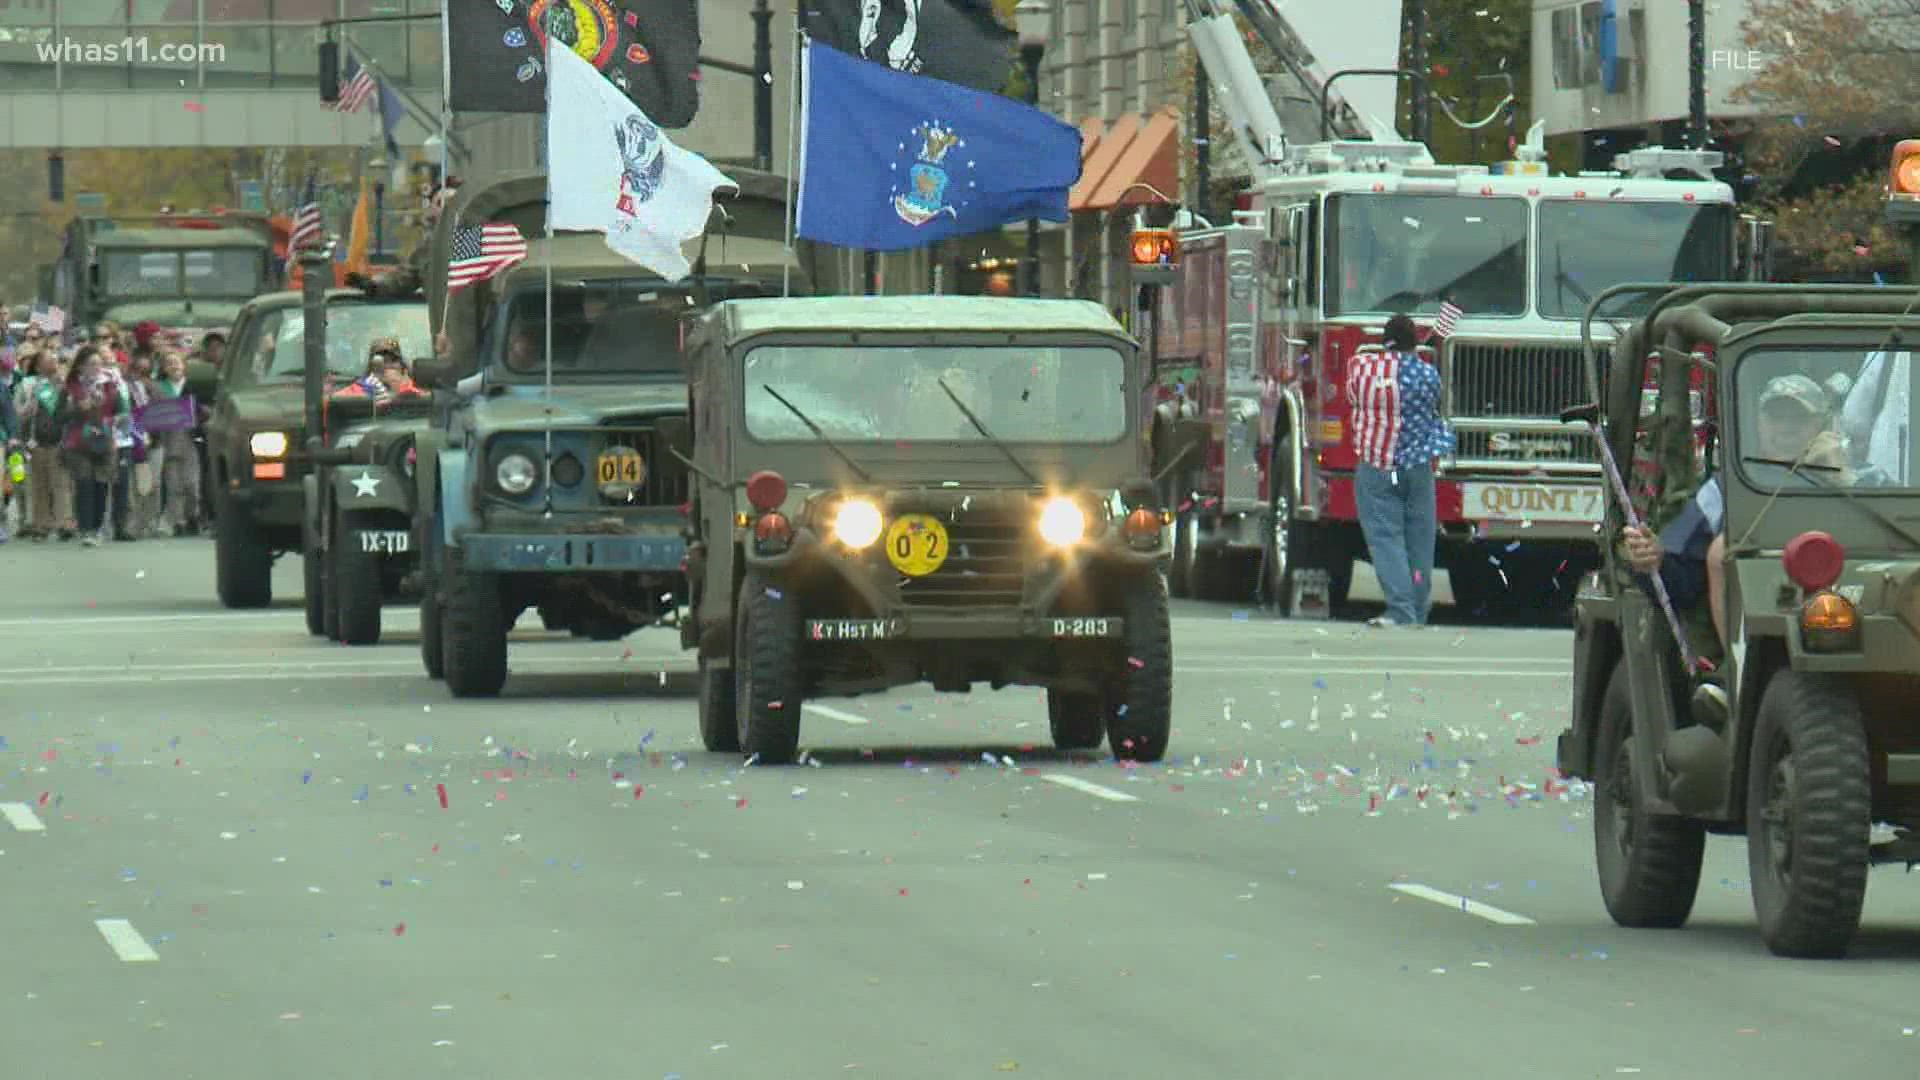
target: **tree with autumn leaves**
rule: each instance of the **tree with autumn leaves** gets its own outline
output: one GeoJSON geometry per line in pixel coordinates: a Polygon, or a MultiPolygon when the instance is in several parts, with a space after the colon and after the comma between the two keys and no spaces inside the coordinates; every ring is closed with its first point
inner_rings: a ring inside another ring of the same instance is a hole
{"type": "Polygon", "coordinates": [[[1745,161],[1755,178],[1760,212],[1776,221],[1776,243],[1783,276],[1864,280],[1879,272],[1885,277],[1906,277],[1905,245],[1884,219],[1888,156],[1895,141],[1920,136],[1920,118],[1910,88],[1920,85],[1920,2],[1913,0],[1753,0],[1742,27],[1747,46],[1763,58],[1758,71],[1733,97],[1762,108],[1745,141],[1745,161]]]}

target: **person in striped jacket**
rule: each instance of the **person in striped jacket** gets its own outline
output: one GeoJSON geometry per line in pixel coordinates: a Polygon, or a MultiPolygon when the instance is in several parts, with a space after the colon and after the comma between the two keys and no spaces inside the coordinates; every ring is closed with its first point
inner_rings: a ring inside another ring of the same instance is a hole
{"type": "Polygon", "coordinates": [[[1437,532],[1437,517],[1434,475],[1440,456],[1452,452],[1453,434],[1440,416],[1440,376],[1435,368],[1416,353],[1416,329],[1410,317],[1400,313],[1388,320],[1384,332],[1387,351],[1356,356],[1348,365],[1346,387],[1353,443],[1360,459],[1355,474],[1356,501],[1369,555],[1387,602],[1387,613],[1369,621],[1374,626],[1424,626],[1430,610],[1437,532]]]}

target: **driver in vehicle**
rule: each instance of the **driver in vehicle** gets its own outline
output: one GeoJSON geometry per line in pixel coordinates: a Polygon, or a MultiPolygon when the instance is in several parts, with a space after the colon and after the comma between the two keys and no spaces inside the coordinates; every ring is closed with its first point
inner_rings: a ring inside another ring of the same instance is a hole
{"type": "Polygon", "coordinates": [[[422,396],[425,392],[412,381],[397,338],[383,338],[370,345],[367,371],[364,376],[333,395],[337,398],[372,397],[383,401],[396,396],[422,396]]]}
{"type": "MultiPolygon", "coordinates": [[[[1707,478],[1686,508],[1656,536],[1644,528],[1628,528],[1622,533],[1627,560],[1637,573],[1650,576],[1641,585],[1652,592],[1650,575],[1657,573],[1678,613],[1697,606],[1704,595],[1722,648],[1727,641],[1722,583],[1725,557],[1724,502],[1718,475],[1707,478]]],[[[1794,374],[1770,379],[1758,399],[1757,448],[1753,458],[1810,466],[1823,471],[1813,483],[1851,485],[1854,481],[1840,436],[1832,430],[1832,404],[1828,392],[1806,375],[1794,374]]]]}

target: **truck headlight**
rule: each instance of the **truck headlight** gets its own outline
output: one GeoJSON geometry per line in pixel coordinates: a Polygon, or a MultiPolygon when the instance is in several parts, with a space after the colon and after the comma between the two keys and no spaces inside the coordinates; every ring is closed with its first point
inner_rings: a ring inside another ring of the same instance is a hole
{"type": "Polygon", "coordinates": [[[1073,500],[1061,496],[1047,500],[1042,509],[1038,526],[1042,538],[1048,543],[1057,547],[1068,547],[1077,543],[1086,535],[1087,521],[1085,511],[1073,500]]]}
{"type": "Polygon", "coordinates": [[[249,446],[252,457],[269,459],[282,457],[286,455],[289,445],[288,434],[280,431],[264,431],[254,433],[250,436],[249,446]]]}
{"type": "Polygon", "coordinates": [[[533,489],[537,481],[538,471],[531,458],[523,454],[513,453],[501,458],[496,467],[496,481],[503,491],[512,495],[522,495],[533,489]]]}
{"type": "Polygon", "coordinates": [[[883,521],[881,512],[877,506],[867,500],[851,499],[842,502],[836,510],[833,525],[833,534],[836,540],[850,549],[857,550],[867,548],[881,536],[883,521]]]}

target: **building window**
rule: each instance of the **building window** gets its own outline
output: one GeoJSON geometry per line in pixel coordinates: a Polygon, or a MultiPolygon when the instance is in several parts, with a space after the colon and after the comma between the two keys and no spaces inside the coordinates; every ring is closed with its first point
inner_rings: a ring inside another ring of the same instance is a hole
{"type": "Polygon", "coordinates": [[[1597,86],[1602,82],[1600,44],[1602,5],[1598,0],[1590,0],[1576,7],[1561,8],[1553,12],[1550,27],[1554,84],[1556,89],[1566,90],[1597,86]]]}

